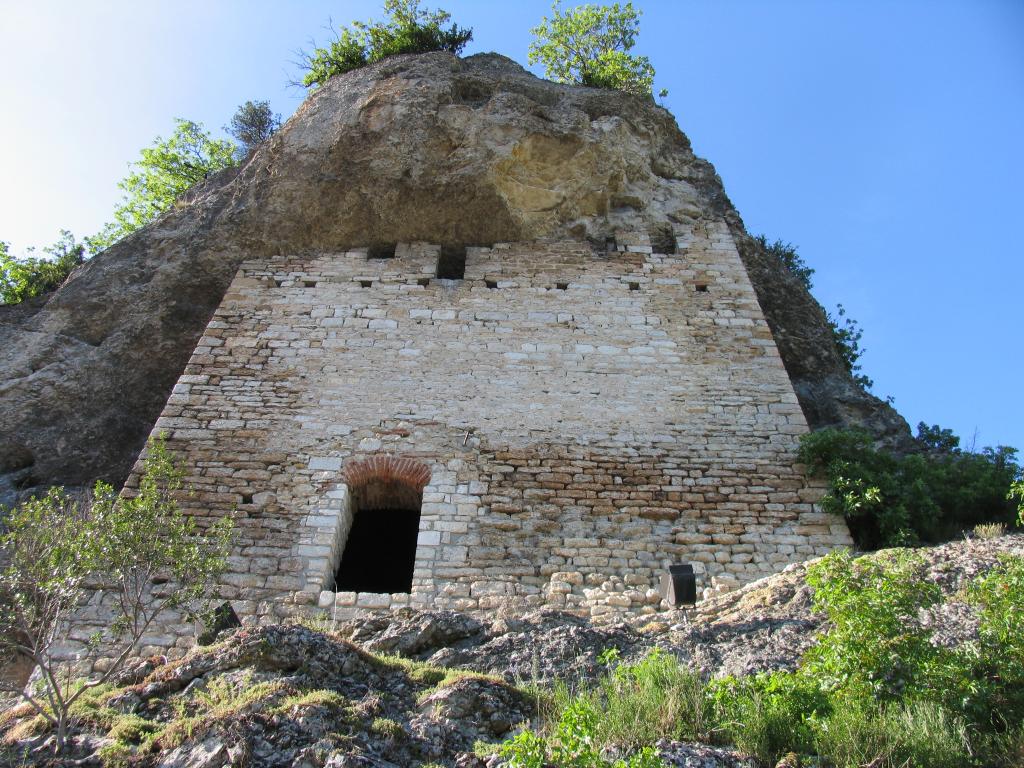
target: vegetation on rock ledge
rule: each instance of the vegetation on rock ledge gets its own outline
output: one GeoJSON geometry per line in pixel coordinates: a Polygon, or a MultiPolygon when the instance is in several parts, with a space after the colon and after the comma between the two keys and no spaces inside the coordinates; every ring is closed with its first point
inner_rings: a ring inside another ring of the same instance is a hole
{"type": "MultiPolygon", "coordinates": [[[[559,0],[552,5],[552,16],[543,18],[541,24],[531,30],[535,38],[529,47],[528,59],[531,64],[544,64],[546,77],[556,82],[620,90],[642,96],[651,96],[655,71],[647,57],[630,54],[639,32],[639,12],[630,2],[621,7],[618,2],[608,6],[584,5],[561,12],[559,0]]],[[[668,93],[663,90],[659,95],[664,96],[668,93]]]]}
{"type": "Polygon", "coordinates": [[[327,47],[316,47],[311,54],[300,50],[300,66],[306,71],[301,83],[308,88],[317,88],[335,75],[342,74],[393,55],[437,51],[445,51],[458,54],[472,38],[472,30],[461,28],[454,24],[444,29],[451,17],[443,10],[432,11],[421,9],[419,0],[385,0],[384,9],[388,18],[383,22],[353,22],[351,28],[343,28],[327,47]]]}
{"type": "Polygon", "coordinates": [[[982,523],[1001,523],[1011,528],[1019,517],[1011,498],[1012,488],[1022,480],[1021,467],[1016,463],[1016,449],[1000,446],[975,452],[959,449],[959,439],[950,430],[918,424],[918,441],[923,451],[903,456],[875,447],[871,434],[861,429],[825,429],[801,437],[800,459],[815,474],[826,477],[831,487],[821,503],[826,511],[845,516],[857,545],[864,549],[943,542],[959,536],[982,523]]]}

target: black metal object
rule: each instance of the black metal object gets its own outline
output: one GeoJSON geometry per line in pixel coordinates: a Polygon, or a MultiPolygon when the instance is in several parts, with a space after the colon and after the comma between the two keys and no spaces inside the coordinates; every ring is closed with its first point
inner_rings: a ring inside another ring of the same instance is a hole
{"type": "Polygon", "coordinates": [[[660,586],[660,595],[673,607],[684,605],[694,606],[696,602],[696,576],[691,563],[669,565],[669,573],[661,575],[660,586]]]}

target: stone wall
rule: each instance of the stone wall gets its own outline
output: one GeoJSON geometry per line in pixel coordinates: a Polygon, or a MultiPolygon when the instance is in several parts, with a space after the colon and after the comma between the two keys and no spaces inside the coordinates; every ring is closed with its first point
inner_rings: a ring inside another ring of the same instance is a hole
{"type": "MultiPolygon", "coordinates": [[[[720,590],[779,571],[784,565],[851,543],[845,523],[814,508],[821,491],[794,464],[798,437],[808,429],[727,227],[719,221],[677,232],[677,253],[653,253],[646,235],[623,232],[603,250],[578,241],[501,244],[467,250],[464,280],[436,279],[440,245],[399,243],[393,258],[368,259],[368,249],[254,260],[243,263],[154,428],[183,462],[194,493],[182,505],[203,524],[230,513],[236,515],[237,541],[220,592],[246,621],[269,622],[296,615],[335,614],[405,605],[481,610],[552,605],[596,616],[626,611],[652,612],[662,607],[655,588],[669,562],[694,562],[701,588],[720,590]],[[423,492],[412,594],[334,593],[333,578],[354,514],[354,484],[383,475],[423,492]]],[[[192,628],[171,624],[146,641],[150,650],[191,643],[192,628]]]]}

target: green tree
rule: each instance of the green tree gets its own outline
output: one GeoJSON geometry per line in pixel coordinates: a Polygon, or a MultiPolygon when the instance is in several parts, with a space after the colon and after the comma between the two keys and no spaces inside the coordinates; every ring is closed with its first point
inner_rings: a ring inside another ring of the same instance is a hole
{"type": "Polygon", "coordinates": [[[182,477],[162,441],[149,441],[138,493],[132,498],[120,498],[110,486],[99,482],[89,503],[78,503],[56,488],[41,499],[31,499],[5,515],[5,532],[0,539],[6,562],[0,572],[0,648],[31,660],[38,667],[39,681],[28,690],[0,682],[0,687],[20,695],[55,729],[58,752],[66,746],[72,706],[88,690],[102,684],[118,671],[159,616],[175,610],[186,620],[198,619],[214,581],[225,568],[232,527],[229,517],[203,532],[178,507],[174,497],[181,489],[182,477]],[[92,635],[77,659],[68,659],[67,641],[86,632],[79,609],[98,587],[104,590],[114,614],[108,626],[92,635]],[[102,658],[113,659],[102,672],[85,682],[74,678],[75,666],[102,658]]]}
{"type": "Polygon", "coordinates": [[[961,535],[979,523],[996,522],[1012,525],[1018,515],[1007,495],[1020,474],[1014,449],[1002,446],[973,452],[957,449],[959,439],[949,430],[920,424],[918,438],[925,452],[901,456],[876,448],[869,432],[857,429],[824,429],[801,437],[800,459],[814,474],[828,478],[830,489],[821,502],[824,510],[845,516],[858,547],[868,549],[921,543],[937,543],[961,535]]]}
{"type": "Polygon", "coordinates": [[[315,47],[312,53],[300,52],[300,66],[306,71],[301,84],[309,88],[319,87],[332,77],[397,54],[443,51],[459,54],[472,38],[472,30],[461,28],[454,24],[446,28],[451,15],[443,10],[432,11],[420,8],[420,0],[385,0],[384,7],[387,17],[384,22],[353,22],[351,28],[343,28],[327,47],[315,47]]]}
{"type": "Polygon", "coordinates": [[[249,155],[259,144],[268,139],[281,127],[280,115],[272,113],[268,101],[248,101],[239,107],[232,119],[230,124],[223,129],[241,143],[240,154],[243,158],[249,155]]]}
{"type": "Polygon", "coordinates": [[[122,203],[114,211],[114,222],[107,224],[101,233],[86,242],[96,250],[101,250],[149,223],[173,206],[176,200],[192,186],[218,171],[237,164],[236,147],[231,141],[213,139],[201,124],[178,118],[173,135],[165,141],[158,136],[153,146],[142,150],[140,159],[134,163],[132,171],[118,185],[125,193],[122,203]]]}
{"type": "Polygon", "coordinates": [[[9,253],[9,244],[0,241],[0,304],[15,304],[56,289],[61,285],[75,267],[83,263],[86,258],[85,244],[77,243],[71,232],[62,229],[60,238],[56,243],[44,249],[47,256],[43,258],[28,256],[19,259],[9,253]]]}
{"type": "Polygon", "coordinates": [[[609,6],[583,5],[564,12],[560,10],[560,0],[556,0],[552,7],[552,16],[543,18],[541,24],[530,31],[535,37],[529,48],[528,57],[530,64],[543,63],[547,77],[557,82],[622,90],[633,94],[651,96],[655,71],[647,57],[630,54],[639,31],[640,12],[629,3],[621,6],[618,2],[609,6]]]}

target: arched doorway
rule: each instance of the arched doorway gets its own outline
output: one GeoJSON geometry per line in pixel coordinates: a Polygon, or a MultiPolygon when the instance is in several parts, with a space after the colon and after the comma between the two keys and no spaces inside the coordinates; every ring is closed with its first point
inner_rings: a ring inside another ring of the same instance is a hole
{"type": "Polygon", "coordinates": [[[335,576],[335,591],[386,593],[409,593],[412,587],[423,490],[430,477],[429,469],[418,461],[390,457],[374,457],[365,461],[354,462],[346,466],[345,475],[349,493],[352,521],[335,576]]]}

